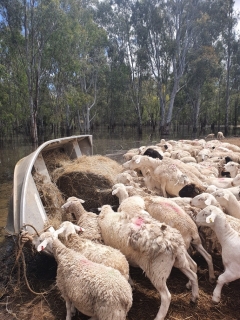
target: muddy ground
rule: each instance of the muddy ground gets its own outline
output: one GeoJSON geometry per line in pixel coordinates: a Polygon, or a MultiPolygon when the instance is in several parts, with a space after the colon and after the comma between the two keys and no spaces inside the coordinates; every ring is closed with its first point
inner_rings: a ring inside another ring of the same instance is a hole
{"type": "MultiPolygon", "coordinates": [[[[56,265],[54,259],[44,254],[36,253],[29,244],[25,244],[22,251],[16,250],[19,248],[18,239],[15,237],[6,237],[0,248],[0,320],[7,320],[15,319],[22,320],[64,320],[66,315],[65,304],[60,295],[55,285],[56,265]]],[[[173,268],[172,272],[167,283],[169,290],[172,294],[172,298],[166,320],[201,320],[240,320],[240,279],[225,285],[222,291],[222,298],[220,303],[216,305],[212,303],[211,297],[215,284],[210,284],[208,280],[208,273],[206,261],[197,252],[193,256],[198,265],[199,297],[199,302],[195,305],[190,304],[190,293],[185,286],[187,279],[178,269],[173,268]]],[[[160,300],[159,295],[156,290],[140,269],[136,268],[131,268],[130,273],[135,285],[133,293],[133,303],[126,320],[154,320],[160,305],[160,300]]],[[[217,278],[223,271],[221,256],[213,256],[215,272],[217,278]]],[[[71,320],[86,320],[90,318],[78,313],[71,320]]],[[[240,146],[240,138],[234,138],[225,140],[240,146]]]]}

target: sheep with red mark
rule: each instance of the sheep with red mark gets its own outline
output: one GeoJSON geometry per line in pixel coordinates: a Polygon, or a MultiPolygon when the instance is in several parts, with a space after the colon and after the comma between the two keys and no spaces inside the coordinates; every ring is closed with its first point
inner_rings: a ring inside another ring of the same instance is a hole
{"type": "Polygon", "coordinates": [[[198,298],[198,285],[196,271],[196,264],[189,255],[187,251],[182,237],[178,230],[159,222],[148,215],[144,214],[136,213],[136,215],[131,217],[131,212],[114,212],[110,205],[104,205],[101,209],[99,217],[99,223],[104,243],[118,249],[124,254],[131,265],[136,267],[140,267],[146,274],[159,293],[161,298],[161,305],[155,320],[164,320],[168,311],[171,299],[171,295],[167,287],[166,281],[170,274],[173,266],[178,268],[190,279],[192,290],[192,296],[191,300],[195,303],[198,298]]]}
{"type": "Polygon", "coordinates": [[[196,224],[194,222],[184,210],[174,202],[170,200],[163,197],[155,196],[135,197],[137,196],[128,197],[128,193],[125,186],[123,185],[118,187],[118,192],[114,194],[116,194],[119,198],[120,205],[117,212],[125,212],[132,217],[136,215],[136,213],[146,214],[150,214],[154,218],[160,222],[165,223],[170,226],[177,229],[181,234],[184,240],[187,249],[189,249],[190,245],[193,245],[196,250],[204,257],[208,264],[209,270],[209,281],[213,282],[215,278],[214,273],[213,265],[211,256],[209,255],[203,247],[198,232],[196,224]]]}
{"type": "Polygon", "coordinates": [[[132,305],[132,289],[125,277],[116,269],[97,263],[91,261],[81,254],[68,248],[58,239],[51,233],[49,232],[39,236],[42,241],[39,245],[37,250],[41,251],[45,249],[52,253],[57,262],[57,270],[56,283],[66,303],[66,307],[67,311],[66,320],[70,320],[75,312],[75,308],[92,319],[111,320],[125,320],[128,312],[132,305]]]}
{"type": "Polygon", "coordinates": [[[97,263],[101,263],[105,265],[119,270],[122,275],[129,281],[129,265],[124,255],[120,251],[109,246],[104,245],[99,243],[96,243],[92,241],[81,237],[77,234],[82,228],[74,224],[69,221],[64,221],[56,232],[57,235],[61,236],[60,239],[63,244],[68,248],[80,253],[90,260],[97,263]]]}

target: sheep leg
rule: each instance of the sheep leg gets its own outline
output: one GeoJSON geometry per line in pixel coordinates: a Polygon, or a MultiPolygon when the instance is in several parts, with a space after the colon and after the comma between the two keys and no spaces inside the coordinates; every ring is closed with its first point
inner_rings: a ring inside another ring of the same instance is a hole
{"type": "Polygon", "coordinates": [[[191,301],[195,303],[197,300],[199,296],[198,287],[198,283],[197,276],[196,272],[191,269],[195,268],[193,269],[196,269],[195,265],[196,265],[194,261],[192,259],[188,254],[187,251],[185,254],[183,253],[178,254],[175,261],[174,266],[178,268],[187,276],[190,281],[191,282],[186,285],[190,288],[192,288],[192,294],[191,301]]]}
{"type": "Polygon", "coordinates": [[[163,195],[163,197],[167,198],[166,187],[166,182],[162,183],[161,184],[161,188],[163,195]]]}
{"type": "Polygon", "coordinates": [[[164,320],[166,315],[168,311],[171,300],[171,295],[167,287],[166,282],[165,283],[161,282],[161,285],[155,285],[155,286],[159,293],[161,298],[161,305],[158,312],[156,318],[155,316],[154,320],[164,320]]]}
{"type": "Polygon", "coordinates": [[[66,315],[66,320],[71,320],[72,316],[72,312],[71,314],[72,308],[72,304],[70,300],[71,299],[69,299],[65,297],[66,307],[67,314],[66,315]]]}
{"type": "Polygon", "coordinates": [[[76,313],[76,309],[73,303],[71,305],[71,315],[74,316],[75,316],[76,313]]]}
{"type": "Polygon", "coordinates": [[[132,288],[132,290],[134,290],[134,286],[135,286],[133,281],[131,277],[130,278],[130,274],[129,277],[128,281],[129,283],[132,288]]]}
{"type": "Polygon", "coordinates": [[[219,302],[221,298],[221,292],[223,285],[229,282],[231,282],[239,278],[239,275],[233,274],[230,270],[226,269],[224,273],[220,275],[217,281],[217,284],[213,292],[212,301],[215,303],[219,303],[219,302]]]}
{"type": "Polygon", "coordinates": [[[213,264],[212,257],[204,248],[201,243],[195,244],[197,243],[192,242],[193,245],[198,252],[203,256],[206,261],[208,265],[209,273],[209,279],[210,283],[214,283],[215,281],[214,269],[213,264]]]}
{"type": "MultiPolygon", "coordinates": [[[[195,273],[197,273],[197,265],[196,263],[191,257],[188,253],[187,251],[185,254],[189,264],[191,270],[195,273]]],[[[186,285],[186,287],[189,291],[192,288],[192,284],[190,279],[186,285]]]]}

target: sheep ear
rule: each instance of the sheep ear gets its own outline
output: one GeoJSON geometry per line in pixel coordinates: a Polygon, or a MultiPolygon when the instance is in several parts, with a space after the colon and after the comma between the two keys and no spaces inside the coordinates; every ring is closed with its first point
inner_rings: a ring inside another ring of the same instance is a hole
{"type": "Polygon", "coordinates": [[[85,201],[81,199],[79,199],[80,203],[85,203],[85,201]]]}
{"type": "Polygon", "coordinates": [[[208,197],[205,201],[204,203],[208,206],[209,205],[211,205],[211,199],[208,197]]]}
{"type": "Polygon", "coordinates": [[[43,251],[46,247],[48,243],[47,239],[46,239],[42,241],[43,242],[39,244],[37,248],[37,250],[38,252],[43,251]]]}
{"type": "Polygon", "coordinates": [[[115,188],[112,192],[112,195],[118,194],[116,193],[119,191],[117,187],[116,190],[115,188]]]}
{"type": "Polygon", "coordinates": [[[85,231],[85,229],[77,225],[73,224],[74,228],[75,228],[76,232],[81,232],[85,231]]]}
{"type": "Polygon", "coordinates": [[[215,221],[216,215],[213,211],[211,214],[212,215],[210,215],[206,218],[206,222],[209,223],[213,223],[215,221]]]}
{"type": "Polygon", "coordinates": [[[70,203],[67,203],[67,202],[60,207],[63,209],[65,209],[69,207],[70,205],[70,203]]]}
{"type": "Polygon", "coordinates": [[[125,186],[126,190],[128,191],[129,190],[133,190],[133,186],[125,186]]]}
{"type": "Polygon", "coordinates": [[[228,202],[229,200],[229,194],[225,193],[224,194],[223,198],[227,200],[228,202]]]}

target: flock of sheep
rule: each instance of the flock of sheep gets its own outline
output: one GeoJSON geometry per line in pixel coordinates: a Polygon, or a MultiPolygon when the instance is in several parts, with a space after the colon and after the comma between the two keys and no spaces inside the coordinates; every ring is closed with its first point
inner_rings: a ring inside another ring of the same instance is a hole
{"type": "Polygon", "coordinates": [[[129,273],[129,265],[141,268],[159,293],[162,300],[155,320],[164,320],[170,307],[171,296],[166,283],[173,266],[180,269],[188,278],[186,286],[191,292],[191,302],[197,302],[199,295],[197,271],[197,265],[191,256],[191,248],[197,250],[207,262],[210,282],[216,282],[211,253],[218,251],[222,256],[224,271],[218,278],[212,297],[213,302],[218,303],[221,298],[221,290],[224,284],[240,278],[240,194],[240,173],[238,173],[240,160],[240,148],[236,146],[222,141],[223,136],[219,134],[217,140],[202,139],[198,140],[162,140],[156,145],[129,150],[124,156],[123,171],[117,175],[115,183],[112,187],[112,194],[118,197],[119,205],[115,212],[109,204],[102,206],[97,214],[84,210],[84,200],[71,196],[62,207],[63,213],[73,215],[78,224],[65,220],[56,231],[52,228],[32,240],[38,252],[43,250],[55,257],[58,265],[56,283],[66,303],[66,320],[70,320],[77,309],[92,320],[125,320],[132,305],[132,292],[134,285],[129,273]]]}

